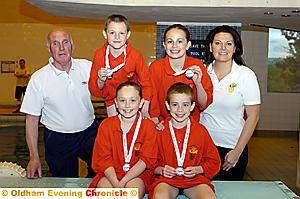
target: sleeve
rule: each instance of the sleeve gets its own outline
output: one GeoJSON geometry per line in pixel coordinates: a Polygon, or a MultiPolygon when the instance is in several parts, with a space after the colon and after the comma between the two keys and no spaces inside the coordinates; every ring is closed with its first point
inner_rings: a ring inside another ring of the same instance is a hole
{"type": "Polygon", "coordinates": [[[36,116],[40,116],[41,114],[42,109],[44,106],[43,92],[42,85],[43,84],[40,80],[40,79],[35,76],[36,77],[31,78],[27,87],[24,97],[21,107],[20,111],[24,113],[36,116]]]}
{"type": "Polygon", "coordinates": [[[200,106],[200,109],[201,111],[205,109],[212,103],[213,99],[213,85],[209,75],[205,67],[201,61],[200,67],[202,72],[202,77],[201,82],[205,91],[206,91],[207,97],[207,101],[205,106],[200,106]]]}
{"type": "Polygon", "coordinates": [[[158,81],[155,78],[159,75],[155,72],[153,62],[150,66],[149,70],[151,81],[153,86],[152,91],[153,89],[153,94],[152,98],[150,102],[149,115],[150,113],[151,118],[156,117],[158,117],[159,119],[160,113],[159,101],[158,96],[158,91],[155,84],[155,80],[158,81]]]}
{"type": "Polygon", "coordinates": [[[93,60],[93,61],[90,74],[89,83],[89,89],[90,91],[93,96],[101,98],[105,98],[108,94],[108,92],[106,87],[104,84],[104,88],[100,90],[97,83],[99,78],[98,76],[98,72],[101,67],[101,49],[98,49],[95,53],[93,60]]]}
{"type": "Polygon", "coordinates": [[[110,121],[104,120],[100,125],[99,127],[97,136],[94,145],[92,161],[92,166],[93,170],[97,173],[103,172],[109,167],[114,166],[113,162],[111,142],[109,138],[109,134],[113,132],[109,131],[111,125],[106,124],[110,121]]]}
{"type": "Polygon", "coordinates": [[[158,151],[157,140],[157,135],[154,123],[148,119],[145,120],[149,120],[144,124],[145,126],[144,130],[145,130],[144,144],[143,144],[140,158],[145,162],[147,168],[153,169],[155,166],[155,165],[157,158],[158,151]]]}
{"type": "Polygon", "coordinates": [[[245,73],[243,80],[243,85],[242,83],[241,89],[243,100],[244,105],[253,105],[260,104],[261,102],[260,95],[260,91],[258,82],[255,74],[252,70],[248,69],[245,73]]]}
{"type": "Polygon", "coordinates": [[[153,95],[153,86],[151,81],[149,69],[147,67],[144,59],[141,53],[137,52],[136,63],[135,61],[136,67],[136,72],[138,77],[138,81],[142,88],[142,94],[144,99],[150,101],[153,95]]]}
{"type": "Polygon", "coordinates": [[[157,159],[155,167],[159,167],[160,166],[164,167],[165,165],[163,163],[163,158],[162,156],[164,153],[165,152],[162,145],[163,145],[162,139],[162,135],[164,131],[163,132],[157,131],[156,131],[157,137],[157,142],[158,150],[157,159]]]}
{"type": "Polygon", "coordinates": [[[203,153],[201,161],[200,166],[202,166],[204,174],[207,178],[211,179],[219,172],[221,165],[221,160],[218,151],[209,134],[205,127],[202,126],[201,131],[202,129],[203,140],[203,144],[204,150],[203,148],[203,153]]]}

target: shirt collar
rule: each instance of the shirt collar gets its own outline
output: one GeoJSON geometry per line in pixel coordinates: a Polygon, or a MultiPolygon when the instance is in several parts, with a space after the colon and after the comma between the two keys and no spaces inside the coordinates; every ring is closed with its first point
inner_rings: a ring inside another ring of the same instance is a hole
{"type": "MultiPolygon", "coordinates": [[[[169,57],[167,54],[164,59],[164,66],[165,72],[169,75],[173,75],[175,72],[172,68],[169,61],[169,57]]],[[[182,69],[183,70],[189,67],[187,64],[187,57],[188,57],[186,54],[185,58],[184,65],[182,69]]]]}
{"type": "MultiPolygon", "coordinates": [[[[213,66],[215,62],[215,60],[210,64],[209,64],[207,68],[207,72],[210,74],[214,74],[215,73],[213,69],[213,66]]],[[[239,65],[233,60],[232,61],[232,67],[230,73],[233,73],[238,70],[239,65]]]]}
{"type": "MultiPolygon", "coordinates": [[[[51,68],[57,76],[65,72],[65,71],[60,70],[56,68],[53,64],[54,60],[53,57],[50,57],[49,60],[49,64],[51,68]]],[[[71,58],[71,66],[70,71],[73,70],[75,70],[75,66],[73,58],[71,58]]]]}
{"type": "MultiPolygon", "coordinates": [[[[114,116],[115,117],[115,121],[117,122],[116,128],[117,132],[122,132],[121,125],[121,121],[119,117],[119,113],[118,115],[114,116]]],[[[137,117],[136,117],[134,122],[129,131],[128,130],[128,134],[130,132],[134,132],[134,131],[136,127],[139,116],[139,115],[142,113],[138,112],[137,117]]]]}

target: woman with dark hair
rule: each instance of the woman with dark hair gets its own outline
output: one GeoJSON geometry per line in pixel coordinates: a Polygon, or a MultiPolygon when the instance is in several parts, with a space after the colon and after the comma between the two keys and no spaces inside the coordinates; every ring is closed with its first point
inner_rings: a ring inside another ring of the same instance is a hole
{"type": "Polygon", "coordinates": [[[242,41],[240,35],[233,27],[225,26],[219,26],[211,30],[206,39],[206,58],[207,70],[211,78],[214,87],[213,94],[213,103],[202,112],[200,118],[200,122],[205,125],[218,149],[222,162],[222,168],[215,179],[224,180],[242,180],[245,172],[248,161],[248,151],[247,144],[252,135],[259,118],[260,100],[260,94],[258,82],[255,73],[249,68],[245,66],[245,62],[242,58],[243,50],[242,41]]]}

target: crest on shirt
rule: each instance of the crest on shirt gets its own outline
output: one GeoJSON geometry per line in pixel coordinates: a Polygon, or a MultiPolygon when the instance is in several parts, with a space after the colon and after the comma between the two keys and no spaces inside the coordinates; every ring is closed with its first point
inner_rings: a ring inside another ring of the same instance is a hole
{"type": "Polygon", "coordinates": [[[127,76],[128,80],[132,80],[134,76],[134,72],[131,72],[127,74],[127,76]]]}
{"type": "Polygon", "coordinates": [[[142,144],[141,142],[136,142],[134,146],[134,150],[135,156],[139,156],[140,151],[142,144]]]}
{"type": "Polygon", "coordinates": [[[195,145],[191,145],[193,146],[190,146],[189,151],[189,159],[193,160],[198,153],[199,149],[199,147],[195,145]]]}
{"type": "Polygon", "coordinates": [[[231,83],[229,86],[228,91],[229,93],[233,93],[235,88],[237,85],[236,83],[231,83]]]}

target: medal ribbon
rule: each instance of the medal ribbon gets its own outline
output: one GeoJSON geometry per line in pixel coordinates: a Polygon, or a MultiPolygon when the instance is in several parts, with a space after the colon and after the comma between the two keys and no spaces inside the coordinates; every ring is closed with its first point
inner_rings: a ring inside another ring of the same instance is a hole
{"type": "Polygon", "coordinates": [[[183,146],[181,156],[180,154],[178,145],[174,130],[170,119],[169,124],[169,128],[171,135],[175,151],[178,165],[178,167],[182,167],[183,165],[186,153],[187,146],[190,133],[190,128],[191,124],[190,119],[188,119],[187,124],[187,126],[185,134],[183,146]]]}
{"type": "Polygon", "coordinates": [[[105,58],[105,62],[106,66],[105,67],[107,71],[110,71],[107,73],[107,77],[108,75],[109,77],[113,75],[112,74],[116,72],[124,66],[126,62],[126,55],[127,57],[126,50],[126,44],[124,49],[123,53],[124,51],[124,58],[123,63],[122,63],[114,68],[112,70],[109,63],[109,57],[108,59],[109,53],[109,45],[107,45],[106,50],[105,58]]]}
{"type": "Polygon", "coordinates": [[[187,70],[192,70],[192,68],[190,67],[185,69],[174,73],[173,76],[179,76],[185,73],[186,73],[187,70]]]}
{"type": "Polygon", "coordinates": [[[130,148],[128,153],[127,142],[126,133],[124,132],[122,133],[123,141],[123,147],[125,163],[129,163],[131,159],[134,145],[138,135],[138,133],[141,125],[142,117],[140,112],[136,127],[134,133],[132,141],[130,145],[130,148]]]}

